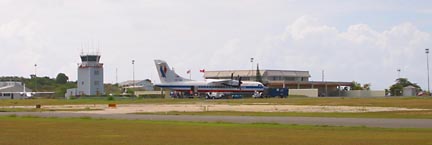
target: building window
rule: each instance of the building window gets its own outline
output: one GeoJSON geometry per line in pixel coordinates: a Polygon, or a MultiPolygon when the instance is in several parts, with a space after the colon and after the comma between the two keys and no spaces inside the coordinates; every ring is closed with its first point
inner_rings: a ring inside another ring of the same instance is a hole
{"type": "Polygon", "coordinates": [[[288,81],[294,81],[297,80],[293,77],[285,77],[285,80],[288,81]]]}
{"type": "Polygon", "coordinates": [[[274,76],[271,78],[275,81],[282,80],[282,77],[280,76],[274,76]]]}
{"type": "Polygon", "coordinates": [[[99,85],[99,81],[94,81],[94,85],[99,85]]]}
{"type": "Polygon", "coordinates": [[[95,70],[94,73],[94,75],[99,75],[100,74],[99,70],[95,70]]]}

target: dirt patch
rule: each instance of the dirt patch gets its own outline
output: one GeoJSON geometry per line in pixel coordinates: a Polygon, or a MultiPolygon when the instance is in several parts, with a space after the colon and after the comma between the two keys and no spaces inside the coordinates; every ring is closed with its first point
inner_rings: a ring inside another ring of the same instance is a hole
{"type": "MultiPolygon", "coordinates": [[[[91,110],[98,109],[94,111],[75,111],[78,113],[84,113],[107,114],[124,114],[128,113],[151,112],[169,112],[173,111],[184,112],[190,112],[213,111],[228,111],[251,112],[352,112],[372,112],[395,111],[415,111],[428,110],[426,109],[413,109],[393,107],[376,107],[354,106],[323,106],[301,105],[267,105],[263,104],[255,105],[237,105],[215,104],[149,104],[119,104],[115,107],[110,107],[105,104],[93,104],[89,105],[45,105],[41,107],[44,109],[62,110],[73,109],[81,109],[86,110],[93,109],[91,110]]],[[[6,106],[0,108],[33,108],[36,106],[6,106]]]]}

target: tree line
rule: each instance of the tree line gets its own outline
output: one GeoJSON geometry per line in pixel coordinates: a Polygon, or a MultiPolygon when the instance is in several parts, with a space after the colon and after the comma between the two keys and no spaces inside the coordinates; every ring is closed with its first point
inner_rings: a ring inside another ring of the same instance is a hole
{"type": "Polygon", "coordinates": [[[55,77],[57,78],[51,78],[47,76],[41,77],[39,77],[32,75],[28,78],[15,76],[6,76],[0,77],[0,81],[8,81],[21,82],[25,84],[27,88],[31,89],[35,92],[55,92],[54,97],[64,97],[64,93],[65,94],[67,89],[71,88],[75,88],[77,87],[76,82],[70,81],[69,82],[69,78],[66,74],[62,73],[60,73],[55,77]]]}

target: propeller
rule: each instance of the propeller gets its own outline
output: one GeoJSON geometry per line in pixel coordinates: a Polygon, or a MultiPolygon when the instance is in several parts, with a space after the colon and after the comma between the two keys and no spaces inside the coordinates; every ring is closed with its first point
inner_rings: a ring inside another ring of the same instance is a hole
{"type": "Polygon", "coordinates": [[[239,77],[238,75],[238,88],[241,89],[241,85],[243,82],[242,81],[242,77],[239,77]]]}
{"type": "Polygon", "coordinates": [[[233,80],[233,73],[231,73],[231,80],[233,80]]]}

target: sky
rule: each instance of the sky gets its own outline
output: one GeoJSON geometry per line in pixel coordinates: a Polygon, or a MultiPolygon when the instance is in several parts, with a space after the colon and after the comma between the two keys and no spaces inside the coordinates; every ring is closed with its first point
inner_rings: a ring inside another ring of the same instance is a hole
{"type": "Polygon", "coordinates": [[[148,79],[159,82],[153,59],[163,59],[181,75],[188,77],[187,70],[192,70],[192,79],[203,80],[203,74],[198,70],[250,70],[259,63],[260,69],[302,70],[311,72],[311,80],[321,81],[324,70],[324,80],[329,81],[355,81],[362,84],[370,83],[372,89],[378,90],[387,88],[395,83],[400,71],[400,76],[420,85],[423,89],[427,89],[427,70],[425,48],[432,48],[432,1],[426,0],[312,0],[126,0],[0,0],[0,7],[0,69],[0,76],[21,76],[28,77],[35,72],[39,76],[55,77],[59,73],[64,73],[74,82],[77,77],[77,65],[80,61],[79,57],[81,53],[99,52],[102,56],[101,61],[104,65],[104,73],[105,83],[114,83],[133,79],[133,60],[135,60],[135,79],[148,79]],[[254,62],[250,63],[250,58],[254,58],[254,62]]]}

